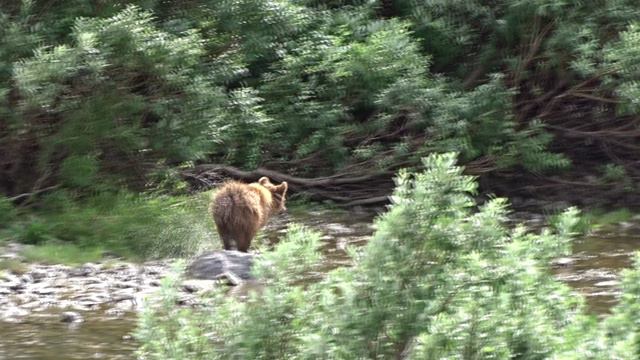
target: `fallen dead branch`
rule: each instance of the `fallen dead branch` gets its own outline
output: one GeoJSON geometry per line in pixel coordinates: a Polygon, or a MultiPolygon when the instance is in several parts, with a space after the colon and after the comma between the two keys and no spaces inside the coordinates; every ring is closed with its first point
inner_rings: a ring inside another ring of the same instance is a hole
{"type": "Polygon", "coordinates": [[[276,182],[288,181],[290,192],[299,195],[303,195],[315,200],[330,200],[339,205],[346,207],[383,204],[388,202],[388,196],[393,188],[393,171],[379,171],[366,174],[348,173],[343,173],[330,176],[311,178],[306,178],[289,175],[273,170],[261,168],[251,171],[245,171],[232,166],[212,164],[204,164],[183,172],[183,176],[190,182],[197,182],[196,186],[207,188],[214,184],[218,184],[225,179],[234,179],[252,183],[264,175],[276,182]]]}

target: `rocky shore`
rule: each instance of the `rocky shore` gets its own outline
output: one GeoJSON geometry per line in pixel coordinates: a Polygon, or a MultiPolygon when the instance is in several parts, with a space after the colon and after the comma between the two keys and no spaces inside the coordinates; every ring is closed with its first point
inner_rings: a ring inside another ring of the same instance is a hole
{"type": "MultiPolygon", "coordinates": [[[[151,261],[139,264],[111,260],[101,263],[87,263],[77,267],[61,265],[23,264],[21,271],[0,270],[0,322],[21,322],[31,314],[59,312],[61,321],[72,323],[82,321],[82,313],[88,311],[100,311],[108,316],[117,318],[128,312],[140,310],[144,305],[144,298],[155,292],[161,286],[161,279],[171,272],[174,260],[151,261]]],[[[197,294],[219,284],[239,285],[250,279],[249,272],[252,255],[234,252],[219,251],[209,253],[193,260],[181,283],[179,305],[195,304],[197,294]]],[[[20,261],[19,244],[10,244],[0,250],[0,259],[10,259],[16,262],[20,261]]]]}

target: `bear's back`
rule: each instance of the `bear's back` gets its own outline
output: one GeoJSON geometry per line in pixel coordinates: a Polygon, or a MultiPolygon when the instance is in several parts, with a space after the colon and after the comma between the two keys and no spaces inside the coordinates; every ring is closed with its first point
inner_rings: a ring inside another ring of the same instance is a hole
{"type": "Polygon", "coordinates": [[[246,184],[238,182],[228,182],[222,186],[216,194],[212,204],[212,213],[215,220],[228,226],[260,226],[266,219],[268,208],[271,198],[271,193],[266,189],[258,184],[246,184]],[[246,221],[257,221],[259,224],[245,224],[246,221]]]}

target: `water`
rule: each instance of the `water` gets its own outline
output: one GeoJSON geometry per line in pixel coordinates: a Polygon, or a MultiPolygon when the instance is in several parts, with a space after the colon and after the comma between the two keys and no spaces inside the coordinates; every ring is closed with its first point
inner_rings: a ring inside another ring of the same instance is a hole
{"type": "Polygon", "coordinates": [[[101,359],[117,360],[134,358],[133,353],[138,346],[130,337],[129,333],[136,327],[136,314],[127,312],[123,317],[116,319],[101,313],[87,312],[83,314],[85,318],[83,323],[68,324],[60,322],[59,311],[52,310],[51,313],[40,314],[29,316],[25,322],[19,323],[0,323],[0,359],[68,360],[101,359]]]}
{"type": "MultiPolygon", "coordinates": [[[[68,325],[60,322],[59,309],[53,309],[31,316],[23,323],[0,323],[0,359],[38,359],[47,360],[70,359],[134,359],[133,353],[137,345],[129,336],[136,326],[136,313],[128,313],[116,319],[100,312],[84,312],[84,323],[68,325]]],[[[615,303],[619,290],[618,275],[622,269],[630,267],[632,253],[640,248],[640,231],[636,228],[597,233],[576,241],[574,245],[574,253],[571,257],[560,259],[551,268],[557,277],[585,295],[590,312],[604,315],[615,303]]],[[[371,223],[373,217],[370,213],[308,212],[281,218],[266,231],[263,241],[275,241],[285,230],[285,224],[291,221],[300,222],[320,230],[324,233],[326,264],[325,270],[350,264],[344,247],[363,245],[373,231],[371,223]]]]}
{"type": "Polygon", "coordinates": [[[573,255],[569,258],[560,260],[565,265],[556,265],[552,267],[558,279],[565,282],[581,293],[585,295],[589,311],[596,314],[606,314],[617,301],[616,297],[620,294],[619,277],[621,271],[632,266],[633,254],[640,249],[640,231],[637,226],[625,230],[619,229],[609,232],[599,232],[578,240],[574,244],[573,255]]]}

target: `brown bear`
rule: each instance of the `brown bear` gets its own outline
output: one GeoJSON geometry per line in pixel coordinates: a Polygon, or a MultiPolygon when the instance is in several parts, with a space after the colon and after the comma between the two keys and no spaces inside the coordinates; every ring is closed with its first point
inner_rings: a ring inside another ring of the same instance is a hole
{"type": "Polygon", "coordinates": [[[210,209],[225,250],[230,250],[234,241],[238,251],[247,252],[251,242],[260,228],[264,226],[271,216],[285,209],[285,195],[288,188],[287,182],[283,182],[279,185],[273,185],[267,177],[262,177],[255,183],[247,184],[233,181],[225,183],[214,196],[210,205],[210,209]]]}

